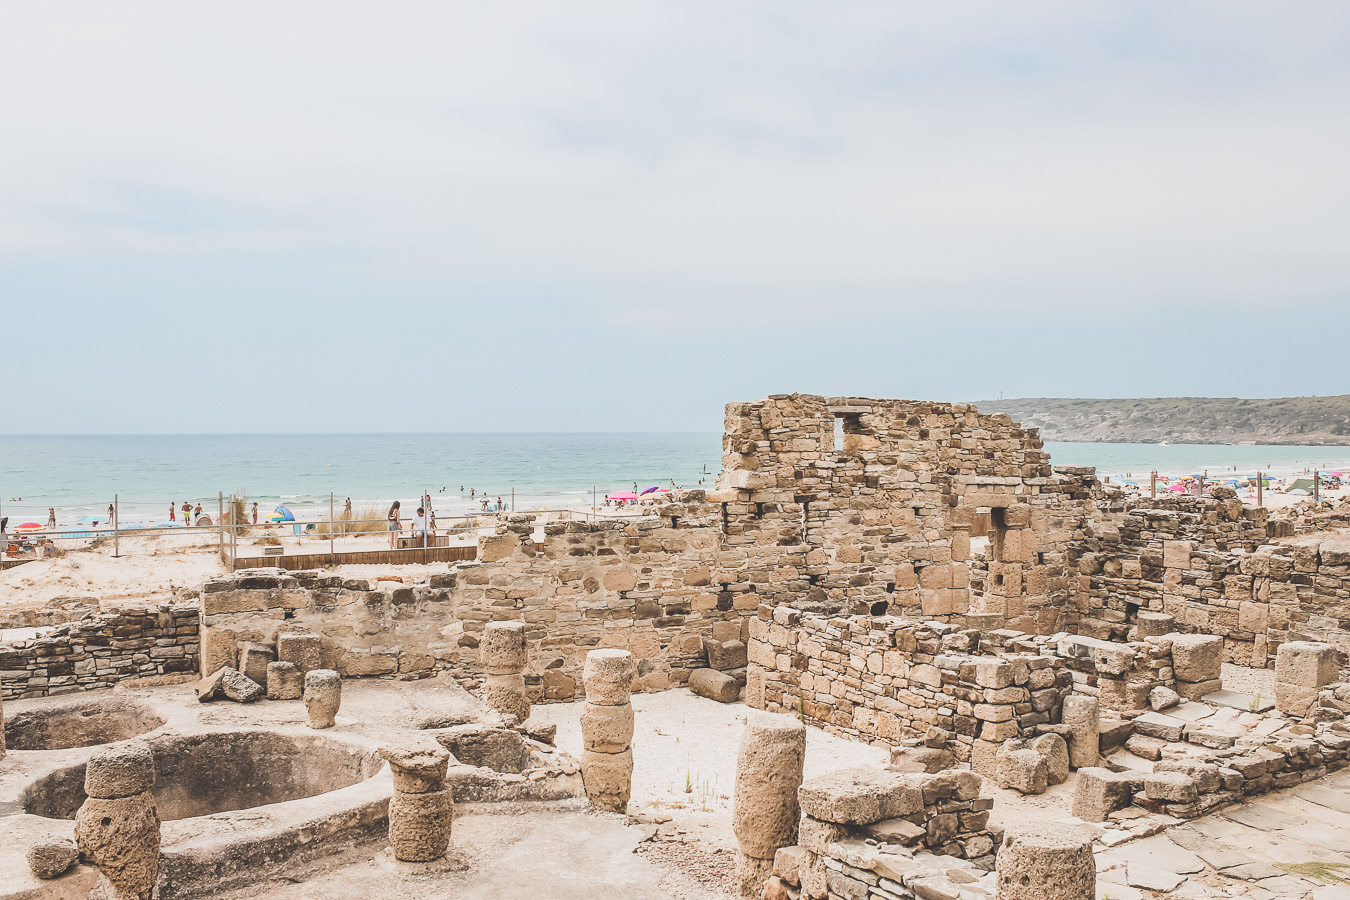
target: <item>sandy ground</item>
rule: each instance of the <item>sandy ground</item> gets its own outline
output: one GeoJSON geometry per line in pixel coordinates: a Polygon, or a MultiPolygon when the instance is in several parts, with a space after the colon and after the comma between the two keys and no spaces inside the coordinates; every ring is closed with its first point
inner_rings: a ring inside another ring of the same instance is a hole
{"type": "MultiPolygon", "coordinates": [[[[686,689],[674,689],[658,694],[634,694],[635,725],[633,790],[629,814],[655,820],[671,817],[667,830],[679,829],[707,855],[722,854],[730,863],[736,847],[731,823],[737,751],[748,716],[759,714],[741,704],[723,704],[696,696],[686,689]]],[[[806,778],[854,766],[888,764],[889,750],[839,738],[809,725],[805,771],[806,778]]],[[[557,747],[579,758],[583,752],[580,726],[581,702],[536,706],[530,721],[558,724],[557,747]]],[[[697,867],[701,860],[691,859],[688,864],[697,867]]]]}

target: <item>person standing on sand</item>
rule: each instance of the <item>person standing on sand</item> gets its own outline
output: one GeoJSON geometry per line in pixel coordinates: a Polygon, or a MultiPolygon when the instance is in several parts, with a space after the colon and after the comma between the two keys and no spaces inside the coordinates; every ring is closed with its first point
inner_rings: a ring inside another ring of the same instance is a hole
{"type": "Polygon", "coordinates": [[[252,523],[253,525],[257,525],[258,519],[258,505],[256,501],[252,505],[251,511],[252,523]]]}
{"type": "Polygon", "coordinates": [[[49,515],[47,525],[47,530],[54,530],[56,527],[56,518],[54,508],[49,508],[49,515]]]}
{"type": "Polygon", "coordinates": [[[348,497],[345,502],[344,511],[344,518],[350,518],[352,513],[352,502],[350,497],[348,497]]]}
{"type": "Polygon", "coordinates": [[[190,501],[185,501],[182,505],[183,518],[185,526],[192,526],[192,507],[190,501]]]}
{"type": "Polygon", "coordinates": [[[202,516],[203,512],[203,508],[199,502],[195,508],[193,516],[193,522],[195,523],[198,518],[202,516]]]}
{"type": "Polygon", "coordinates": [[[115,516],[115,509],[113,504],[110,504],[108,508],[108,516],[107,521],[109,524],[113,523],[115,516]]]}
{"type": "Polygon", "coordinates": [[[169,523],[176,523],[176,505],[172,500],[169,507],[169,523]]]}
{"type": "Polygon", "coordinates": [[[396,500],[391,506],[387,514],[390,549],[396,549],[396,544],[397,538],[401,532],[401,523],[400,502],[396,500]]]}

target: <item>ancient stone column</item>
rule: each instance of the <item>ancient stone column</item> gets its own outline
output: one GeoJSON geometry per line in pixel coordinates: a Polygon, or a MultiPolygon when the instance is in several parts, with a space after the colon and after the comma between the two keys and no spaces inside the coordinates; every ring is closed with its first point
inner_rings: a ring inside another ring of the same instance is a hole
{"type": "Polygon", "coordinates": [[[588,796],[594,805],[617,812],[625,812],[631,793],[632,757],[631,745],[634,723],[630,694],[634,670],[631,655],[627,650],[601,649],[588,653],[583,672],[586,700],[581,720],[584,748],[581,762],[583,781],[588,796]]]}
{"type": "Polygon", "coordinates": [[[1068,752],[1070,763],[1074,769],[1097,766],[1099,756],[1099,703],[1097,698],[1080,694],[1070,694],[1063,700],[1062,723],[1070,728],[1068,752]]]}
{"type": "Polygon", "coordinates": [[[1045,822],[1008,829],[997,857],[998,900],[1094,900],[1096,868],[1092,851],[1092,837],[1088,832],[1068,826],[1045,822]]]}
{"type": "Polygon", "coordinates": [[[524,673],[527,662],[525,628],[523,622],[504,621],[486,623],[480,642],[480,661],[486,673],[485,698],[488,705],[504,716],[515,716],[522,723],[528,719],[531,705],[525,690],[524,673]]]}
{"type": "Polygon", "coordinates": [[[433,741],[416,741],[380,748],[380,754],[390,763],[395,791],[389,805],[389,837],[393,854],[397,860],[412,862],[427,862],[444,856],[450,840],[453,815],[453,801],[450,791],[443,786],[450,754],[433,741]]]}
{"type": "Polygon", "coordinates": [[[133,743],[110,747],[95,754],[86,765],[85,790],[88,797],[75,815],[75,837],[81,855],[99,869],[103,895],[111,900],[149,900],[157,879],[160,844],[160,821],[151,791],[155,778],[153,755],[147,746],[133,743]]]}
{"type": "Polygon", "coordinates": [[[335,670],[317,669],[305,673],[303,699],[308,711],[309,727],[317,729],[333,727],[335,723],[335,717],[341,705],[341,678],[335,670]]]}
{"type": "Polygon", "coordinates": [[[798,791],[802,783],[806,740],[805,723],[787,714],[753,714],[742,736],[738,752],[734,798],[733,829],[738,841],[737,885],[741,898],[757,900],[773,870],[774,857],[779,848],[795,844],[800,813],[798,791]]]}

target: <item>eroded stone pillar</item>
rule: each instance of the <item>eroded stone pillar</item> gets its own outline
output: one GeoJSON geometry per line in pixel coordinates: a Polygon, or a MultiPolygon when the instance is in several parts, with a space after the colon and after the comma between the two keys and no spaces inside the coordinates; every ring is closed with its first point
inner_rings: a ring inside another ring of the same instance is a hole
{"type": "Polygon", "coordinates": [[[1070,762],[1074,770],[1098,765],[1100,732],[1099,703],[1097,698],[1081,694],[1070,694],[1064,698],[1061,722],[1070,728],[1068,752],[1070,762]]]}
{"type": "Polygon", "coordinates": [[[394,858],[408,862],[428,862],[442,857],[448,848],[453,820],[453,798],[443,784],[451,754],[433,741],[416,741],[398,745],[381,747],[379,753],[390,763],[395,791],[389,806],[389,836],[394,858]]]}
{"type": "Polygon", "coordinates": [[[634,727],[634,719],[630,698],[634,668],[630,651],[602,648],[588,653],[583,672],[586,700],[581,720],[584,745],[581,763],[583,780],[587,794],[594,805],[617,812],[625,812],[631,795],[632,758],[631,743],[634,727]]]}
{"type": "Polygon", "coordinates": [[[337,671],[326,669],[316,669],[305,673],[303,699],[308,712],[309,728],[320,729],[334,727],[335,717],[341,705],[341,679],[337,671]]]}
{"type": "Polygon", "coordinates": [[[85,790],[87,798],[75,816],[75,837],[81,855],[99,869],[102,894],[110,900],[149,900],[157,879],[161,824],[151,792],[155,779],[153,755],[147,745],[127,744],[104,749],[91,757],[86,767],[85,790]]]}
{"type": "Polygon", "coordinates": [[[523,622],[504,621],[486,623],[480,642],[480,661],[486,673],[485,698],[488,705],[504,716],[515,716],[522,723],[528,719],[531,705],[525,690],[524,672],[527,662],[525,628],[523,622]]]}
{"type": "Polygon", "coordinates": [[[744,731],[739,746],[734,797],[733,827],[738,843],[736,883],[741,897],[753,900],[760,897],[765,881],[772,873],[775,854],[779,848],[796,844],[799,816],[798,790],[802,784],[806,739],[805,724],[793,716],[763,713],[753,714],[744,731]]]}
{"type": "Polygon", "coordinates": [[[1088,832],[1068,826],[1050,823],[1038,823],[1033,826],[1009,827],[997,856],[998,900],[1095,900],[1095,865],[1092,849],[1092,837],[1088,832]]]}

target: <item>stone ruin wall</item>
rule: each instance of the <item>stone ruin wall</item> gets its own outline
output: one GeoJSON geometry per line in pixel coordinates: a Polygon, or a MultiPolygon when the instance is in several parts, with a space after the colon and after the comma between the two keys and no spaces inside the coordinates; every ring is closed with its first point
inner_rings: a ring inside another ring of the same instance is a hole
{"type": "Polygon", "coordinates": [[[122,680],[191,674],[198,670],[198,611],[195,604],[165,604],[154,607],[130,606],[96,612],[78,622],[55,626],[50,633],[13,644],[0,644],[0,679],[4,699],[27,699],[109,687],[122,680]]]}
{"type": "Polygon", "coordinates": [[[697,504],[671,506],[666,516],[635,522],[547,525],[541,543],[534,542],[535,526],[527,521],[499,528],[497,534],[480,539],[479,559],[415,585],[392,581],[345,580],[333,574],[252,570],[208,582],[202,593],[203,671],[236,663],[246,641],[272,643],[282,630],[312,631],[322,636],[323,662],[348,677],[369,675],[422,677],[443,669],[467,680],[481,675],[477,647],[484,624],[501,619],[525,622],[529,662],[525,677],[533,700],[570,700],[579,695],[585,655],[594,648],[619,648],[633,653],[641,690],[660,690],[686,681],[691,670],[706,666],[704,640],[741,641],[754,604],[712,584],[718,529],[699,518],[719,519],[720,509],[701,510],[697,504]]]}
{"type": "Polygon", "coordinates": [[[1119,505],[1091,527],[1083,540],[1072,628],[1080,633],[1107,640],[1125,639],[1143,611],[1166,613],[1175,619],[1178,630],[1223,636],[1226,662],[1269,668],[1281,643],[1291,640],[1318,640],[1350,652],[1350,540],[1306,537],[1287,543],[1267,543],[1270,522],[1267,510],[1247,508],[1222,487],[1208,497],[1159,498],[1119,505]]]}
{"type": "Polygon", "coordinates": [[[1004,415],[985,416],[969,405],[780,394],[754,403],[728,404],[725,424],[723,470],[710,500],[722,502],[724,536],[715,579],[726,591],[756,594],[756,604],[788,604],[808,611],[912,615],[955,621],[980,613],[985,624],[1046,633],[1060,630],[1077,571],[1071,547],[1092,511],[1089,480],[1077,470],[1054,473],[1035,429],[1023,429],[1004,415]],[[992,561],[971,563],[970,531],[979,510],[993,511],[992,561]]]}

